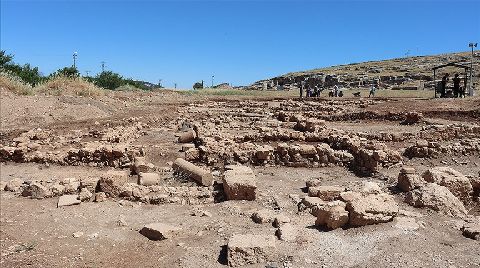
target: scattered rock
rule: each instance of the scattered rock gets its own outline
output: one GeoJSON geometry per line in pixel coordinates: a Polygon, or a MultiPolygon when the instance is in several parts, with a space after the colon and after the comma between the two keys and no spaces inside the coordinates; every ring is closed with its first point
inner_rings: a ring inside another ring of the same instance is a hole
{"type": "Polygon", "coordinates": [[[156,173],[148,173],[140,172],[138,178],[138,184],[141,185],[146,186],[150,186],[158,184],[160,181],[160,176],[156,173]]]}
{"type": "Polygon", "coordinates": [[[153,164],[147,162],[145,158],[146,157],[136,157],[135,156],[133,165],[131,166],[131,170],[133,174],[147,173],[152,172],[154,168],[153,164]]]}
{"type": "Polygon", "coordinates": [[[319,206],[316,213],[317,217],[315,225],[320,226],[325,226],[330,229],[336,229],[344,226],[348,223],[349,219],[349,214],[346,210],[346,204],[341,201],[333,201],[320,206],[319,206]]]}
{"type": "Polygon", "coordinates": [[[380,186],[376,183],[371,181],[365,181],[364,183],[363,181],[363,186],[361,190],[362,193],[373,194],[377,194],[382,192],[382,190],[380,186]]]}
{"type": "Polygon", "coordinates": [[[397,187],[403,191],[403,192],[407,192],[412,190],[421,186],[425,183],[424,179],[418,175],[416,173],[415,169],[409,167],[405,167],[400,170],[398,177],[397,187]]]}
{"type": "Polygon", "coordinates": [[[65,186],[62,185],[58,183],[54,183],[49,189],[52,193],[52,196],[60,196],[64,194],[65,192],[65,186]]]}
{"type": "Polygon", "coordinates": [[[465,176],[459,172],[450,167],[435,167],[428,170],[423,174],[423,178],[428,182],[435,183],[448,188],[452,194],[459,198],[464,200],[469,198],[473,190],[472,186],[469,179],[465,176]]]}
{"type": "Polygon", "coordinates": [[[146,237],[151,240],[161,240],[168,239],[172,238],[175,234],[181,230],[182,229],[167,224],[161,223],[152,223],[144,226],[140,231],[140,233],[146,237]]]}
{"type": "Polygon", "coordinates": [[[465,222],[462,228],[461,229],[462,233],[465,237],[470,238],[476,240],[480,240],[480,222],[478,219],[477,221],[473,221],[465,222]]]}
{"type": "Polygon", "coordinates": [[[22,191],[22,196],[26,197],[30,197],[36,199],[41,199],[49,197],[52,195],[50,191],[46,187],[39,183],[35,182],[31,183],[31,184],[24,188],[23,193],[22,191]]]}
{"type": "Polygon", "coordinates": [[[79,238],[83,236],[84,234],[85,233],[78,231],[80,232],[75,232],[71,235],[75,238],[79,238]]]}
{"type": "Polygon", "coordinates": [[[94,201],[97,202],[102,202],[106,200],[107,198],[106,194],[103,192],[97,192],[99,193],[95,193],[95,196],[94,201]]]}
{"type": "Polygon", "coordinates": [[[289,217],[283,214],[278,214],[280,215],[275,216],[273,223],[274,227],[280,227],[285,224],[290,222],[291,221],[289,217]]]}
{"type": "Polygon", "coordinates": [[[175,172],[175,174],[184,177],[192,179],[198,183],[203,186],[211,186],[213,183],[213,175],[209,172],[181,158],[177,158],[173,164],[173,168],[175,172]]]}
{"type": "Polygon", "coordinates": [[[295,240],[297,236],[298,231],[297,230],[293,225],[289,223],[285,223],[276,230],[276,235],[280,240],[290,242],[295,240]]]}
{"type": "Polygon", "coordinates": [[[415,218],[407,217],[396,217],[394,221],[395,222],[394,227],[395,227],[404,231],[414,231],[420,228],[420,225],[416,222],[415,218]]]}
{"type": "Polygon", "coordinates": [[[194,130],[189,130],[181,134],[178,138],[178,142],[181,143],[190,143],[194,141],[196,137],[196,134],[194,130]]]}
{"type": "Polygon", "coordinates": [[[81,203],[81,200],[79,200],[79,196],[77,195],[64,195],[59,197],[57,205],[58,209],[60,207],[66,206],[77,205],[81,203]]]}
{"type": "Polygon", "coordinates": [[[251,217],[254,222],[259,224],[272,223],[274,219],[274,215],[273,211],[267,209],[263,209],[253,213],[251,217]]]}
{"type": "Polygon", "coordinates": [[[255,176],[250,168],[243,166],[238,166],[234,168],[226,171],[225,170],[223,181],[223,188],[226,196],[228,200],[255,200],[256,196],[256,185],[255,176]]]}
{"type": "Polygon", "coordinates": [[[348,200],[346,208],[349,212],[349,224],[353,226],[362,226],[392,221],[391,220],[398,214],[399,208],[392,195],[384,193],[379,194],[371,194],[364,196],[360,196],[349,201],[348,200]]]}
{"type": "MultiPolygon", "coordinates": [[[[314,187],[310,187],[316,189],[316,195],[318,197],[325,201],[332,201],[339,198],[341,192],[345,191],[345,189],[341,187],[337,186],[318,186],[314,187]]],[[[310,194],[310,188],[309,189],[309,196],[310,194]]]]}
{"type": "Polygon", "coordinates": [[[92,193],[94,193],[97,188],[100,178],[96,177],[89,177],[87,178],[81,179],[80,183],[80,187],[82,188],[86,188],[92,193]]]}
{"type": "Polygon", "coordinates": [[[4,187],[4,189],[5,191],[16,192],[20,190],[24,182],[24,180],[17,178],[15,178],[9,181],[8,181],[4,187]]]}
{"type": "Polygon", "coordinates": [[[118,196],[120,193],[124,184],[128,182],[128,176],[127,172],[123,171],[121,171],[109,170],[106,174],[101,177],[98,183],[100,191],[104,192],[107,196],[112,196],[110,197],[118,196]]]}
{"type": "Polygon", "coordinates": [[[309,187],[313,187],[320,186],[322,182],[322,179],[318,178],[314,178],[316,179],[313,179],[306,181],[306,187],[311,188],[309,187]]]}
{"type": "Polygon", "coordinates": [[[82,188],[79,194],[79,199],[83,202],[90,201],[92,199],[93,195],[87,188],[82,188]]]}
{"type": "Polygon", "coordinates": [[[451,216],[464,216],[467,212],[464,206],[460,200],[449,191],[446,187],[433,183],[428,183],[407,193],[405,201],[409,204],[415,207],[426,207],[434,210],[451,216]]]}
{"type": "Polygon", "coordinates": [[[270,260],[272,253],[275,248],[275,239],[273,236],[265,235],[258,235],[248,234],[244,235],[236,234],[231,237],[228,242],[227,249],[227,255],[228,265],[232,267],[236,267],[251,264],[264,263],[270,260]]]}

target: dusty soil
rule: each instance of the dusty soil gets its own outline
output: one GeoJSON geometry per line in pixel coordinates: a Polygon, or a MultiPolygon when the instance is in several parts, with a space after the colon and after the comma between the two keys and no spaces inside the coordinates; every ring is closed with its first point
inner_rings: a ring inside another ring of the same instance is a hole
{"type": "MultiPolygon", "coordinates": [[[[253,201],[229,201],[194,204],[173,203],[156,205],[110,197],[106,202],[83,202],[79,205],[57,208],[58,197],[37,200],[19,196],[19,193],[0,191],[0,226],[1,267],[227,267],[226,243],[233,234],[276,234],[272,224],[257,224],[252,221],[251,213],[264,208],[287,215],[298,232],[295,241],[276,241],[276,248],[269,262],[255,264],[246,267],[480,267],[480,241],[464,237],[460,229],[464,219],[451,217],[423,208],[415,208],[403,202],[404,195],[393,189],[401,166],[412,166],[420,173],[434,166],[449,166],[470,177],[480,176],[480,152],[471,150],[463,153],[450,152],[427,158],[403,156],[401,163],[382,166],[375,174],[363,175],[344,165],[308,166],[296,167],[270,162],[262,164],[250,162],[243,163],[252,167],[257,179],[257,199],[253,201]],[[315,226],[315,216],[297,211],[298,198],[305,196],[305,181],[322,176],[322,185],[339,185],[351,189],[361,187],[363,181],[374,181],[386,192],[393,194],[400,207],[400,214],[391,222],[354,228],[348,227],[329,231],[315,226]],[[175,237],[161,241],[151,241],[138,232],[144,225],[153,222],[169,223],[182,229],[175,237]],[[197,210],[211,212],[210,216],[198,216],[197,210]]],[[[15,96],[2,91],[0,141],[4,145],[12,145],[14,139],[28,131],[40,129],[49,132],[49,144],[40,144],[40,148],[59,150],[92,142],[110,142],[91,134],[121,126],[126,128],[142,122],[141,135],[120,135],[120,140],[141,151],[155,167],[167,167],[178,157],[185,157],[177,140],[185,126],[198,124],[198,129],[211,129],[214,140],[224,147],[234,137],[263,133],[262,127],[277,125],[285,129],[294,126],[279,121],[274,114],[286,106],[291,113],[315,114],[324,119],[327,128],[372,138],[379,133],[409,133],[411,138],[395,141],[382,141],[390,148],[399,152],[414,144],[420,136],[430,138],[429,126],[460,124],[478,127],[480,99],[448,100],[387,99],[365,100],[351,99],[310,101],[275,99],[201,98],[170,93],[119,93],[97,98],[54,96],[15,96]],[[384,114],[399,114],[414,111],[423,113],[425,121],[406,126],[384,114]],[[341,114],[361,113],[366,111],[375,113],[374,117],[362,119],[327,120],[341,114]],[[56,137],[65,137],[66,142],[59,142],[56,137]]],[[[58,181],[72,177],[80,180],[90,177],[99,177],[109,170],[128,170],[128,164],[113,166],[76,162],[72,164],[36,161],[5,161],[0,163],[0,181],[6,182],[14,178],[30,181],[58,181]]],[[[217,173],[216,180],[220,180],[223,164],[236,163],[237,159],[213,152],[209,157],[193,160],[196,164],[217,173]]],[[[160,183],[181,187],[196,185],[169,176],[160,183]]],[[[466,206],[471,216],[480,216],[479,202],[475,198],[466,206]]],[[[464,143],[463,138],[451,138],[438,141],[443,144],[464,143]]],[[[275,146],[278,142],[262,139],[254,142],[275,146]]],[[[289,144],[309,142],[289,140],[289,144]]],[[[211,149],[208,139],[202,144],[211,149]]],[[[136,182],[136,176],[131,175],[130,182],[136,182]]]]}

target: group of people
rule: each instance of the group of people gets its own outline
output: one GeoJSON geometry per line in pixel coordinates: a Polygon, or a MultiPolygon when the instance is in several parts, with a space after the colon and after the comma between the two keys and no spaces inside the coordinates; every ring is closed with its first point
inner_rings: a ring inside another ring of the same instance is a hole
{"type": "MultiPolygon", "coordinates": [[[[465,93],[464,89],[460,87],[461,79],[458,73],[457,72],[452,80],[453,82],[453,97],[457,98],[460,97],[465,97],[465,93]]],[[[449,81],[449,74],[447,73],[443,76],[442,80],[439,85],[440,96],[441,98],[450,97],[450,93],[446,90],[449,88],[447,85],[449,81]]]]}
{"type": "MultiPolygon", "coordinates": [[[[321,93],[321,92],[325,89],[318,86],[315,86],[311,87],[307,87],[306,90],[306,97],[320,97],[321,93]]],[[[329,92],[329,97],[343,97],[343,93],[338,86],[339,85],[335,85],[329,92]]],[[[303,87],[301,84],[300,89],[300,97],[303,97],[303,87]]]]}

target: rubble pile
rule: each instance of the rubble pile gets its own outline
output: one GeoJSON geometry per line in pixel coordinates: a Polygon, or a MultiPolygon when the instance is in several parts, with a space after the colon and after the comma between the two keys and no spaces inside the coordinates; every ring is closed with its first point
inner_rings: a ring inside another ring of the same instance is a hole
{"type": "Polygon", "coordinates": [[[62,135],[56,135],[51,131],[35,129],[22,133],[9,144],[5,145],[0,145],[0,161],[25,162],[48,163],[62,165],[71,165],[75,166],[84,165],[95,166],[124,167],[129,165],[133,161],[134,157],[143,155],[142,148],[129,144],[135,139],[145,134],[142,129],[147,126],[142,123],[138,122],[131,126],[120,126],[113,128],[108,128],[103,131],[92,131],[82,134],[79,130],[77,133],[62,135]]]}

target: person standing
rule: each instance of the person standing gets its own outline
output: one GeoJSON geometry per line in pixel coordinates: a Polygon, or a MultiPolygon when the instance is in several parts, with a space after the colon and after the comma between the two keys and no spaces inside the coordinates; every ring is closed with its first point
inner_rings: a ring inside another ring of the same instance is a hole
{"type": "Polygon", "coordinates": [[[338,97],[338,93],[339,89],[338,85],[334,85],[334,96],[337,97],[338,97]]]}
{"type": "Polygon", "coordinates": [[[462,95],[460,92],[460,82],[461,80],[457,72],[452,80],[453,82],[453,89],[454,97],[457,98],[462,95]]]}
{"type": "Polygon", "coordinates": [[[446,97],[446,92],[447,84],[449,80],[449,74],[447,73],[443,76],[441,84],[441,96],[439,97],[444,98],[446,97]]]}
{"type": "Polygon", "coordinates": [[[302,81],[298,83],[300,91],[300,98],[304,97],[303,96],[303,90],[304,88],[303,81],[302,81]]]}
{"type": "Polygon", "coordinates": [[[369,97],[374,97],[376,89],[374,85],[372,85],[369,93],[369,97]]]}

